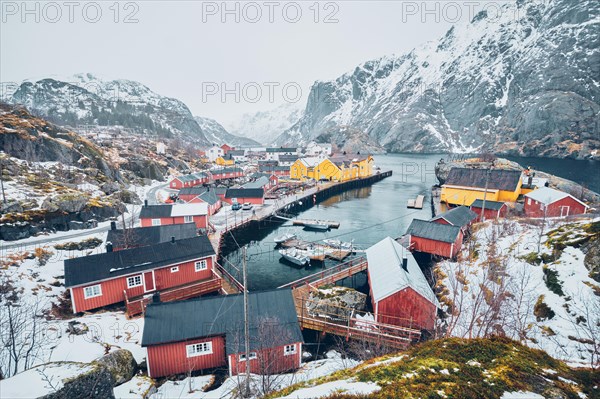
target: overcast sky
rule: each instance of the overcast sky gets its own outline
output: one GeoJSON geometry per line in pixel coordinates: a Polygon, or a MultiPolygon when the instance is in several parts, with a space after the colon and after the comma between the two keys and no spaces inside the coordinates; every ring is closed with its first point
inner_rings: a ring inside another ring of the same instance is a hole
{"type": "MultiPolygon", "coordinates": [[[[378,1],[311,2],[228,2],[227,7],[233,13],[225,14],[223,2],[181,1],[177,2],[151,1],[121,2],[117,10],[113,2],[74,2],[75,6],[65,6],[63,2],[49,3],[28,2],[29,14],[23,7],[24,3],[3,1],[0,37],[0,78],[2,82],[19,82],[25,79],[89,72],[110,78],[124,78],[142,82],[158,93],[178,98],[186,103],[194,114],[212,117],[224,123],[239,113],[270,109],[288,100],[295,100],[299,95],[295,90],[300,86],[303,105],[313,81],[333,79],[369,59],[409,51],[418,44],[441,37],[452,24],[440,8],[438,15],[426,15],[424,23],[422,10],[413,10],[422,2],[378,1]],[[224,88],[232,91],[222,99],[224,88]],[[240,96],[237,101],[233,92],[240,96]]],[[[470,17],[463,9],[459,24],[470,17]]]]}

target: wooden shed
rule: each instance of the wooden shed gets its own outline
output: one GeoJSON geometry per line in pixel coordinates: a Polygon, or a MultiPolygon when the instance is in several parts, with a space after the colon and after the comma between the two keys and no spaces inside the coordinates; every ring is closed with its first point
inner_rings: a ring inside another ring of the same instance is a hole
{"type": "Polygon", "coordinates": [[[295,306],[290,289],[283,289],[248,293],[250,350],[247,357],[245,351],[244,328],[244,311],[242,294],[203,298],[173,303],[151,303],[146,309],[142,342],[142,346],[147,348],[148,375],[153,378],[218,367],[227,367],[230,376],[245,372],[247,367],[255,374],[271,374],[289,371],[300,368],[303,339],[298,323],[295,306]]]}
{"type": "Polygon", "coordinates": [[[548,217],[565,217],[571,215],[584,214],[589,206],[584,203],[573,196],[567,193],[547,187],[544,187],[533,191],[525,195],[524,211],[526,216],[535,218],[548,217]]]}
{"type": "Polygon", "coordinates": [[[476,199],[470,207],[471,210],[475,212],[480,219],[482,211],[484,214],[484,220],[496,219],[505,217],[508,211],[508,207],[506,203],[502,202],[486,200],[485,203],[485,211],[483,208],[484,205],[482,200],[476,199]]]}
{"type": "Polygon", "coordinates": [[[416,219],[413,219],[407,231],[409,245],[409,249],[449,258],[454,258],[460,250],[463,239],[463,234],[460,227],[451,225],[416,219]]]}
{"type": "Polygon", "coordinates": [[[190,203],[186,204],[150,205],[144,205],[141,210],[139,215],[140,221],[142,227],[158,226],[163,225],[189,223],[194,222],[198,228],[207,228],[208,222],[208,204],[204,203],[190,203]]]}
{"type": "Polygon", "coordinates": [[[368,270],[368,277],[372,304],[377,322],[412,328],[417,328],[431,331],[434,327],[438,305],[435,295],[412,254],[392,238],[388,237],[367,249],[368,270]]]}

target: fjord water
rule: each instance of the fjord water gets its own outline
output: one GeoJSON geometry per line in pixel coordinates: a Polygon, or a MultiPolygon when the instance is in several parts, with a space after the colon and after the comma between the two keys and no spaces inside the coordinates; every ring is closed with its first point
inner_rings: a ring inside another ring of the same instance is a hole
{"type": "MultiPolygon", "coordinates": [[[[375,163],[383,171],[392,169],[393,175],[369,187],[354,189],[334,196],[301,213],[299,218],[333,220],[340,222],[340,228],[324,232],[307,231],[298,226],[291,226],[290,222],[271,223],[259,230],[236,234],[235,239],[239,245],[248,244],[248,278],[250,290],[261,290],[274,288],[334,265],[339,262],[327,260],[324,265],[313,262],[312,266],[300,267],[282,261],[273,241],[275,237],[291,232],[308,241],[319,241],[326,238],[335,238],[344,241],[353,241],[358,248],[365,248],[388,236],[395,238],[400,237],[414,218],[428,219],[432,216],[430,187],[438,183],[434,171],[435,163],[445,156],[441,154],[418,155],[414,154],[391,154],[375,156],[375,163]],[[405,208],[407,200],[414,198],[420,194],[426,195],[423,210],[405,208]]],[[[564,160],[552,160],[552,165],[557,166],[551,172],[578,182],[590,182],[591,189],[600,182],[590,180],[590,175],[597,174],[599,162],[564,160]]],[[[241,252],[235,245],[228,246],[223,253],[228,262],[223,265],[233,274],[237,276],[242,263],[241,252]]],[[[536,166],[527,159],[511,158],[521,164],[536,166]]],[[[366,281],[357,281],[358,286],[366,281]]]]}

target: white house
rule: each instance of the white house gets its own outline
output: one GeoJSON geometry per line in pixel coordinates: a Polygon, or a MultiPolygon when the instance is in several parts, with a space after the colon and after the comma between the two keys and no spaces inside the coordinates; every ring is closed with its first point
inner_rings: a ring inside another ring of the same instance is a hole
{"type": "Polygon", "coordinates": [[[206,153],[206,156],[210,162],[213,162],[218,158],[224,155],[224,150],[221,148],[215,145],[206,150],[205,155],[206,153]]]}
{"type": "Polygon", "coordinates": [[[156,153],[159,154],[165,154],[166,152],[166,146],[164,143],[160,142],[159,141],[156,145],[156,153]]]}
{"type": "Polygon", "coordinates": [[[313,141],[307,144],[305,154],[308,156],[328,156],[332,154],[332,144],[324,143],[317,143],[313,141]]]}

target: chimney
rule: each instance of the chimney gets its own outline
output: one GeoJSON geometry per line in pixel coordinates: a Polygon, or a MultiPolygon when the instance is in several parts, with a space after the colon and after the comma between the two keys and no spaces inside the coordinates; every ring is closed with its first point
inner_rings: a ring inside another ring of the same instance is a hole
{"type": "Polygon", "coordinates": [[[531,187],[532,185],[532,181],[533,177],[530,175],[528,178],[528,186],[531,187]]]}
{"type": "Polygon", "coordinates": [[[110,226],[111,230],[116,230],[116,223],[115,221],[111,221],[110,226]]]}
{"type": "Polygon", "coordinates": [[[171,236],[171,243],[173,243],[174,245],[175,241],[175,236],[171,236]]]}
{"type": "Polygon", "coordinates": [[[106,246],[106,250],[108,254],[109,253],[113,252],[113,246],[111,242],[107,242],[106,246]]]}
{"type": "Polygon", "coordinates": [[[148,201],[146,198],[144,201],[144,206],[147,207],[148,205],[148,201]]]}
{"type": "Polygon", "coordinates": [[[152,296],[152,302],[153,304],[157,304],[161,303],[160,297],[160,293],[159,292],[155,292],[152,296]]]}
{"type": "Polygon", "coordinates": [[[402,267],[406,273],[407,271],[408,273],[408,267],[407,269],[408,261],[407,256],[405,252],[403,251],[402,267]]]}

